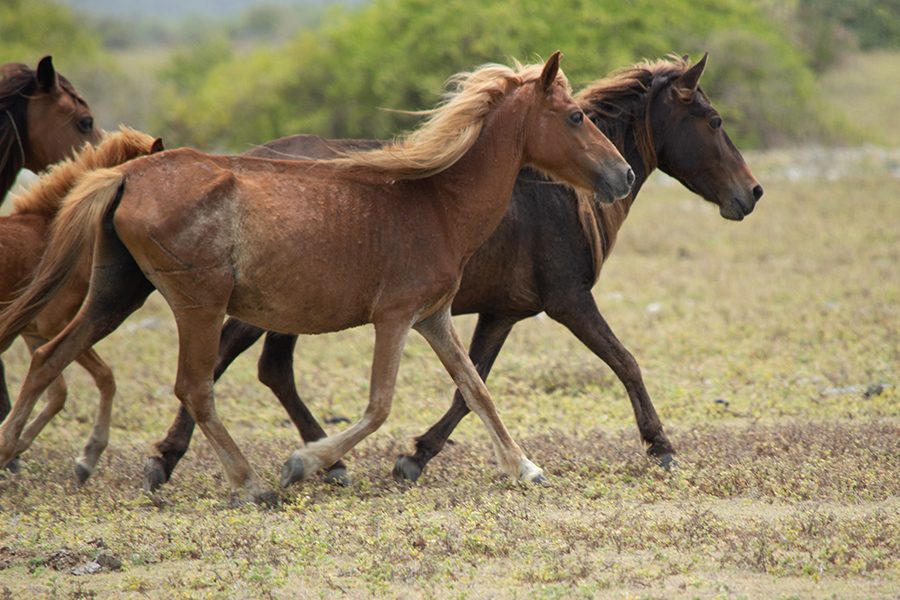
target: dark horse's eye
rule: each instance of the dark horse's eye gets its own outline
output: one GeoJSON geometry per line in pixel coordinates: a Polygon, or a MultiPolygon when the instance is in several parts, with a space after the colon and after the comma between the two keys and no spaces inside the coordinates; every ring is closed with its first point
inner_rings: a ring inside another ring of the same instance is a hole
{"type": "Polygon", "coordinates": [[[80,131],[86,134],[92,132],[94,122],[92,117],[89,116],[81,118],[77,123],[77,126],[80,131]]]}
{"type": "Polygon", "coordinates": [[[584,119],[584,115],[582,111],[578,111],[570,114],[569,119],[570,122],[575,125],[581,125],[584,119]]]}
{"type": "Polygon", "coordinates": [[[709,121],[709,126],[713,129],[717,129],[721,127],[723,122],[721,117],[719,116],[713,116],[709,121]]]}

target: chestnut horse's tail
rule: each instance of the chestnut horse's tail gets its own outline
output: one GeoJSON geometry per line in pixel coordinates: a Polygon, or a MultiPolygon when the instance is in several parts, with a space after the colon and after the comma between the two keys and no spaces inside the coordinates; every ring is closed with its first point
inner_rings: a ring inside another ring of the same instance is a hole
{"type": "Polygon", "coordinates": [[[116,169],[99,169],[85,175],[67,196],[60,211],[53,222],[47,246],[41,261],[30,283],[22,291],[0,314],[0,352],[5,351],[16,337],[40,312],[77,270],[85,254],[92,251],[103,218],[119,199],[123,189],[124,175],[116,169]]]}

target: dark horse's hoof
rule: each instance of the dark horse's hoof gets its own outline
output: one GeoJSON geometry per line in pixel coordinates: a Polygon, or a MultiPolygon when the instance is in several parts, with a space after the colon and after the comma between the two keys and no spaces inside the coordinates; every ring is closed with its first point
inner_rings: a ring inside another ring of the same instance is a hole
{"type": "Polygon", "coordinates": [[[325,482],[342,487],[348,487],[352,485],[352,480],[348,474],[346,468],[342,467],[337,467],[325,471],[322,477],[325,482]]]}
{"type": "Polygon", "coordinates": [[[4,468],[10,472],[14,474],[20,473],[21,469],[21,463],[19,457],[14,457],[6,464],[4,468]]]}
{"type": "Polygon", "coordinates": [[[152,493],[168,481],[168,477],[161,459],[154,457],[149,457],[145,460],[144,469],[143,488],[145,492],[152,493]]]}
{"type": "Polygon", "coordinates": [[[392,473],[395,480],[415,483],[422,473],[422,469],[411,457],[402,455],[396,460],[392,473]]]}
{"type": "Polygon", "coordinates": [[[92,474],[91,470],[81,464],[76,463],[75,468],[75,475],[79,486],[84,485],[87,480],[89,479],[92,474]]]}
{"type": "Polygon", "coordinates": [[[662,468],[667,471],[671,471],[675,469],[679,466],[678,463],[673,454],[667,453],[661,456],[657,457],[657,461],[662,468]]]}
{"type": "Polygon", "coordinates": [[[293,483],[304,479],[305,475],[305,467],[301,458],[293,455],[283,464],[280,483],[282,488],[285,488],[293,483]]]}

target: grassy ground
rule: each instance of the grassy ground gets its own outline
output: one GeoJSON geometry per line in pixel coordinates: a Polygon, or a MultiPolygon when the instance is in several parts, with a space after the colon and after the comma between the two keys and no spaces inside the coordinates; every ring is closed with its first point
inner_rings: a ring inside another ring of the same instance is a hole
{"type": "MultiPolygon", "coordinates": [[[[0,597],[318,597],[331,596],[753,598],[830,597],[895,597],[900,585],[900,336],[900,180],[876,177],[827,183],[768,181],[759,173],[767,192],[756,213],[740,224],[723,222],[714,209],[674,185],[652,185],[642,192],[595,293],[605,316],[641,364],[651,395],[680,454],[678,471],[666,473],[644,458],[625,392],[610,371],[561,326],[544,317],[517,326],[488,384],[513,435],[552,479],[550,488],[512,486],[497,472],[482,424],[469,418],[416,486],[396,485],[388,475],[394,458],[446,408],[451,391],[447,377],[420,337],[412,336],[402,367],[394,411],[385,427],[348,456],[355,485],[337,490],[315,479],[288,489],[279,509],[226,508],[227,486],[210,447],[199,435],[170,484],[151,498],[140,492],[142,455],[174,415],[175,333],[167,308],[157,297],[98,348],[115,368],[120,386],[112,442],[94,478],[81,490],[73,484],[72,463],[89,431],[95,394],[85,375],[71,371],[70,404],[24,457],[24,473],[0,481],[0,597]],[[102,555],[120,561],[93,575],[72,575],[71,570],[102,555]]],[[[370,328],[301,340],[296,359],[300,391],[319,415],[357,417],[364,406],[372,341],[370,328]]],[[[220,414],[263,477],[275,484],[280,464],[299,443],[283,412],[255,379],[256,347],[238,360],[217,388],[220,414]]],[[[27,365],[21,344],[6,360],[12,388],[16,390],[27,365]]],[[[474,320],[465,317],[457,322],[468,336],[474,320]]]]}
{"type": "Polygon", "coordinates": [[[880,51],[849,56],[839,65],[825,74],[821,82],[826,100],[839,113],[844,114],[854,129],[864,133],[865,138],[890,146],[900,146],[900,53],[893,51],[880,51]]]}

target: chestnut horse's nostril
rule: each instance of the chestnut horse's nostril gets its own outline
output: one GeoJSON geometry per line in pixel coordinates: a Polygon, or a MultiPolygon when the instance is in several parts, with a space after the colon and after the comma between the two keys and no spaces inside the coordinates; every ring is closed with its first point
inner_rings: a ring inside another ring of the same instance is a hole
{"type": "Polygon", "coordinates": [[[755,200],[758,201],[763,195],[764,191],[761,185],[756,185],[752,190],[753,195],[755,200]]]}
{"type": "MultiPolygon", "coordinates": [[[[636,178],[635,177],[635,173],[634,175],[633,169],[629,168],[626,175],[626,181],[628,185],[628,186],[632,186],[634,183],[636,178]]],[[[761,194],[761,187],[760,189],[760,196],[761,194]]]]}

